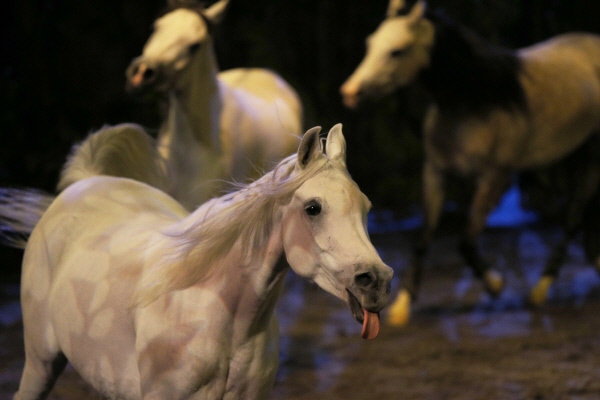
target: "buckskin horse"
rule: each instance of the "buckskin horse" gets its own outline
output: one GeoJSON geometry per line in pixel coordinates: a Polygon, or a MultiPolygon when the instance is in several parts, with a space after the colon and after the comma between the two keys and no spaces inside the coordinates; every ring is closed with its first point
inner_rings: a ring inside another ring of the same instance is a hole
{"type": "MultiPolygon", "coordinates": [[[[390,323],[400,325],[408,322],[411,303],[417,295],[423,260],[442,211],[445,178],[452,173],[472,178],[476,185],[460,250],[466,262],[483,282],[487,291],[493,295],[500,294],[504,283],[502,275],[488,265],[478,251],[476,239],[485,227],[487,216],[508,186],[515,172],[549,165],[567,156],[600,128],[600,36],[583,33],[563,34],[529,47],[513,50],[493,45],[439,11],[428,8],[423,0],[410,5],[401,0],[390,0],[386,18],[367,39],[367,51],[363,60],[341,88],[345,106],[356,107],[364,98],[381,96],[418,80],[430,92],[433,101],[424,121],[423,199],[425,219],[422,238],[415,247],[413,261],[404,274],[398,297],[390,310],[390,323]]],[[[566,242],[572,237],[581,218],[582,210],[597,189],[600,173],[596,165],[586,171],[587,176],[570,206],[565,238],[547,264],[542,276],[531,292],[531,300],[538,304],[545,301],[550,286],[556,277],[566,250],[566,242]]]]}

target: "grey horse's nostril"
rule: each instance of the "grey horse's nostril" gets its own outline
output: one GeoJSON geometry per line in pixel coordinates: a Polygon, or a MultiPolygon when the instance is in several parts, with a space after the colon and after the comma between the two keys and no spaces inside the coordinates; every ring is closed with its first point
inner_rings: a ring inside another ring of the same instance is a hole
{"type": "Polygon", "coordinates": [[[362,273],[355,276],[355,281],[358,286],[362,287],[366,287],[371,285],[375,280],[374,276],[370,273],[362,273]]]}

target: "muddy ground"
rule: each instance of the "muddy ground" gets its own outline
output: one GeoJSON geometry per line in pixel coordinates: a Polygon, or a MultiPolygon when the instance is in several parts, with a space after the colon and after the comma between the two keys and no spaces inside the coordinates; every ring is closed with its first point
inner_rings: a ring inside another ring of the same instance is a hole
{"type": "MultiPolygon", "coordinates": [[[[482,241],[485,251],[507,278],[507,289],[499,299],[491,299],[481,291],[481,286],[462,265],[455,250],[456,238],[451,233],[440,235],[431,252],[419,301],[413,307],[413,319],[405,329],[383,326],[379,337],[371,342],[359,338],[361,326],[351,317],[348,307],[314,286],[290,274],[285,293],[279,304],[278,311],[281,317],[281,365],[271,399],[284,400],[335,399],[509,399],[553,400],[572,399],[600,399],[600,280],[592,267],[586,264],[579,244],[570,245],[568,260],[546,306],[536,309],[527,306],[526,297],[541,269],[550,249],[558,238],[556,230],[539,226],[488,230],[482,241]]],[[[0,307],[0,400],[9,399],[17,387],[23,360],[21,323],[18,317],[17,285],[4,285],[0,307]]],[[[384,260],[398,273],[405,267],[409,246],[409,233],[372,236],[384,260]]],[[[50,397],[55,400],[96,399],[100,398],[69,368],[58,382],[50,397]]]]}

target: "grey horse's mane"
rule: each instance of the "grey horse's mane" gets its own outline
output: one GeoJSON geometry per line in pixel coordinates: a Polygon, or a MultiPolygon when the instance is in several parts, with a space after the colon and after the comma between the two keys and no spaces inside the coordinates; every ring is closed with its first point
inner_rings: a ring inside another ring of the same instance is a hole
{"type": "MultiPolygon", "coordinates": [[[[184,289],[204,279],[228,257],[236,243],[240,243],[240,250],[247,261],[263,257],[267,242],[271,234],[277,207],[290,201],[295,191],[307,180],[325,168],[336,168],[337,163],[332,162],[322,153],[301,170],[297,164],[297,155],[290,156],[279,163],[275,169],[258,180],[233,193],[224,196],[216,200],[221,206],[213,213],[209,212],[208,216],[198,218],[191,226],[167,232],[164,237],[168,244],[169,252],[156,268],[145,276],[136,295],[135,304],[141,306],[148,304],[161,295],[174,290],[184,289]]],[[[189,218],[194,219],[194,212],[189,218]]]]}

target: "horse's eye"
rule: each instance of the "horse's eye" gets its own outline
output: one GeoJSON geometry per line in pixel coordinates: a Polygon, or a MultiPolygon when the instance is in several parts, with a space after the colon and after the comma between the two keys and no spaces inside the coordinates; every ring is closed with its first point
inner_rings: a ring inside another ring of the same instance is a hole
{"type": "Polygon", "coordinates": [[[406,49],[395,49],[390,52],[390,57],[394,58],[399,57],[405,54],[406,53],[406,49]]]}
{"type": "Polygon", "coordinates": [[[193,54],[201,47],[201,43],[199,42],[195,43],[194,43],[189,46],[189,53],[192,54],[193,54]]]}
{"type": "Polygon", "coordinates": [[[305,207],[305,212],[310,216],[315,216],[319,214],[320,214],[321,210],[322,209],[320,204],[319,203],[315,201],[310,201],[305,207]]]}

